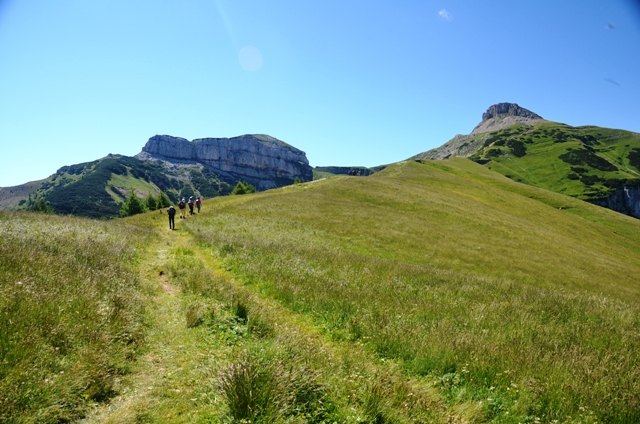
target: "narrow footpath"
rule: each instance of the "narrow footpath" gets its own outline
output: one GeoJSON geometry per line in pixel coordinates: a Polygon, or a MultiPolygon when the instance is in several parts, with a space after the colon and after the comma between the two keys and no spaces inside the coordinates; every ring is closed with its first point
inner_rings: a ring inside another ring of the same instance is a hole
{"type": "MultiPolygon", "coordinates": [[[[195,239],[184,227],[184,222],[176,218],[176,231],[166,229],[166,215],[147,215],[130,222],[153,228],[158,234],[157,238],[143,250],[139,267],[140,277],[149,289],[149,304],[147,314],[147,331],[144,346],[130,373],[120,380],[116,389],[119,394],[108,403],[99,405],[82,423],[152,423],[233,422],[228,416],[228,409],[217,386],[219,372],[249,349],[273,343],[258,336],[250,337],[246,327],[234,326],[228,299],[208,299],[209,307],[216,311],[216,324],[188,327],[185,313],[194,296],[184,292],[168,271],[177,254],[187,255],[215,274],[226,274],[217,258],[205,249],[196,246],[195,239]]],[[[225,275],[225,279],[236,297],[240,297],[253,311],[260,311],[268,327],[275,329],[277,343],[286,344],[306,357],[330,385],[337,407],[345,411],[343,422],[386,422],[367,419],[367,408],[382,408],[390,402],[384,398],[384,384],[401,385],[406,388],[408,402],[403,407],[405,417],[393,422],[465,423],[442,400],[438,392],[425,382],[406,378],[394,364],[377,362],[363,347],[353,343],[330,341],[306,316],[293,313],[273,300],[265,297],[225,275]],[[421,416],[417,421],[409,416],[421,416]]]]}

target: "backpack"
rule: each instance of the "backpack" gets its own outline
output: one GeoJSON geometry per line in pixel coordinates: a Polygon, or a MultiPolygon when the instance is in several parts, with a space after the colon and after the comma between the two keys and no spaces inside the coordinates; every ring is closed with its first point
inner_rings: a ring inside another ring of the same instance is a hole
{"type": "Polygon", "coordinates": [[[184,205],[181,200],[179,203],[178,201],[178,206],[179,208],[183,208],[184,206],[184,205]]]}
{"type": "Polygon", "coordinates": [[[176,212],[175,208],[172,206],[171,205],[168,209],[168,215],[171,216],[175,216],[176,212]]]}

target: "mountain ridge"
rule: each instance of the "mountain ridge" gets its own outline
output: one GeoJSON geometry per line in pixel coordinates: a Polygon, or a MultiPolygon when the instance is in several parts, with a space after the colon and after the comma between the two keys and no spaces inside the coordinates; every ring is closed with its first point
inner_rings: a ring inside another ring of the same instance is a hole
{"type": "Polygon", "coordinates": [[[516,181],[572,196],[640,219],[640,135],[629,131],[592,126],[573,127],[569,125],[550,121],[514,103],[501,103],[489,107],[482,115],[483,119],[469,135],[458,135],[440,147],[416,155],[410,158],[416,160],[438,160],[460,157],[468,158],[516,181]]]}
{"type": "Polygon", "coordinates": [[[234,185],[242,180],[251,183],[260,191],[292,184],[296,177],[302,181],[311,181],[314,175],[304,152],[276,138],[263,134],[253,135],[244,135],[232,138],[204,138],[191,141],[178,137],[159,135],[150,138],[140,153],[133,157],[110,154],[103,158],[88,162],[60,167],[56,173],[47,178],[12,187],[0,188],[0,210],[28,209],[35,200],[45,199],[57,214],[70,214],[95,218],[118,218],[120,208],[129,192],[134,192],[138,197],[157,196],[162,191],[176,204],[179,198],[199,195],[206,198],[230,194],[234,185]]]}

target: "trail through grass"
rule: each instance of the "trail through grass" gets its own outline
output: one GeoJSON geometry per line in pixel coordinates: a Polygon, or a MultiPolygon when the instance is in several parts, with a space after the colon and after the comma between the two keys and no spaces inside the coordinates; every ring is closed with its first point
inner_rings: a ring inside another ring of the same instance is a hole
{"type": "Polygon", "coordinates": [[[157,229],[161,235],[157,242],[148,245],[140,272],[142,278],[156,286],[149,312],[146,345],[134,372],[122,382],[123,392],[112,401],[96,409],[85,423],[184,422],[230,422],[244,418],[254,422],[411,422],[465,422],[464,417],[474,417],[474,404],[457,412],[447,407],[439,393],[431,384],[408,378],[393,361],[381,361],[357,343],[332,341],[305,316],[292,312],[231,278],[216,255],[187,232],[181,220],[175,232],[158,228],[165,220],[149,213],[145,217],[135,217],[130,222],[157,229]]]}
{"type": "MultiPolygon", "coordinates": [[[[129,276],[133,284],[108,285],[124,290],[117,296],[94,296],[110,306],[126,304],[132,320],[106,334],[103,346],[118,354],[130,352],[119,361],[104,361],[106,396],[92,398],[87,380],[70,399],[84,399],[77,408],[62,404],[61,411],[73,411],[72,420],[84,415],[91,404],[96,406],[84,422],[131,423],[234,422],[275,423],[440,423],[444,422],[551,423],[637,422],[640,418],[640,323],[639,319],[640,227],[638,221],[586,203],[509,180],[468,161],[395,164],[368,178],[336,177],[252,195],[222,197],[207,201],[201,214],[177,222],[177,231],[169,231],[164,213],[154,212],[96,226],[109,234],[115,228],[148,235],[135,251],[111,241],[104,245],[112,259],[133,251],[126,268],[109,268],[109,260],[82,253],[83,237],[64,236],[57,241],[75,242],[70,256],[59,242],[43,243],[44,249],[28,247],[43,282],[51,275],[36,265],[39,253],[50,252],[40,261],[52,264],[59,258],[129,276]],[[126,334],[143,334],[132,346],[118,342],[126,334]],[[136,299],[148,305],[134,315],[136,299]]],[[[14,259],[0,263],[9,270],[1,288],[7,293],[20,293],[12,283],[25,269],[14,259]]],[[[55,400],[55,392],[39,404],[29,404],[20,422],[37,422],[36,416],[55,400]]],[[[4,311],[16,302],[5,296],[4,311]]],[[[97,304],[86,311],[106,311],[97,304]]]]}

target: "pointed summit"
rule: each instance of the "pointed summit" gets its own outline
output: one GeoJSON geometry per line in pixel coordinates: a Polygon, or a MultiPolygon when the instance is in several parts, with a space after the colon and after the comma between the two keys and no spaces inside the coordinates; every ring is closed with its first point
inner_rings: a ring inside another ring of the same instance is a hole
{"type": "Polygon", "coordinates": [[[451,157],[468,157],[474,154],[482,145],[488,134],[484,135],[482,134],[493,132],[517,124],[521,124],[531,126],[546,120],[533,112],[514,103],[499,103],[491,106],[482,115],[482,120],[473,130],[469,135],[456,135],[452,140],[437,148],[421,153],[410,158],[411,159],[445,159],[451,157]]]}
{"type": "Polygon", "coordinates": [[[477,125],[471,133],[473,135],[498,130],[518,123],[528,125],[532,125],[545,119],[535,113],[514,103],[499,103],[491,106],[483,113],[481,123],[477,125]]]}

